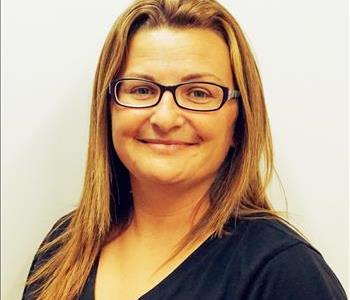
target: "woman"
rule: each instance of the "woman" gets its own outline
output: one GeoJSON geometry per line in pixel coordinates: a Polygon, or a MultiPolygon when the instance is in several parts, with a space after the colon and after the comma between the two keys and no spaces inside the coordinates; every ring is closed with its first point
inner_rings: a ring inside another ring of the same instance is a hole
{"type": "Polygon", "coordinates": [[[221,5],[214,1],[148,0],[136,2],[116,21],[104,45],[96,72],[91,117],[88,161],[82,197],[78,208],[57,222],[42,244],[32,264],[23,299],[281,299],[346,299],[346,295],[337,278],[316,249],[288,225],[271,206],[266,196],[266,190],[273,168],[271,137],[259,73],[248,45],[236,21],[221,5]],[[265,169],[258,168],[262,162],[265,169]]]}

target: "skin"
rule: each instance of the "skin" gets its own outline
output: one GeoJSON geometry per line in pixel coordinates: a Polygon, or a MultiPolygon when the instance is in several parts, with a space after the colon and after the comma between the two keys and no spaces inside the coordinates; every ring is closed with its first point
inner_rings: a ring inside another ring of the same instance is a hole
{"type": "MultiPolygon", "coordinates": [[[[110,105],[112,120],[112,135],[115,151],[130,173],[135,211],[134,219],[128,231],[142,239],[149,239],[150,243],[167,239],[171,236],[181,236],[190,228],[189,217],[197,202],[203,197],[213,181],[217,172],[229,149],[233,144],[233,132],[238,113],[238,103],[234,100],[229,100],[220,110],[211,112],[197,112],[181,109],[175,103],[171,94],[168,90],[163,95],[160,103],[155,107],[140,109],[122,107],[112,101],[110,105]],[[165,145],[154,140],[180,141],[186,144],[179,145],[165,145]]],[[[154,81],[166,85],[173,85],[186,81],[209,81],[233,89],[233,80],[228,48],[221,36],[209,29],[180,29],[162,28],[149,30],[140,30],[132,37],[125,67],[120,77],[135,77],[140,78],[144,75],[152,76],[154,81]],[[213,74],[191,79],[184,78],[194,73],[208,73],[213,74]]]]}
{"type": "MultiPolygon", "coordinates": [[[[100,258],[95,287],[95,299],[110,299],[117,294],[123,299],[136,299],[160,282],[187,258],[211,233],[195,242],[159,271],[153,273],[169,255],[178,242],[190,229],[192,225],[206,210],[208,202],[206,193],[229,149],[233,144],[233,131],[238,112],[237,101],[229,100],[220,110],[206,113],[186,110],[177,107],[170,92],[165,92],[159,104],[155,107],[143,109],[125,108],[111,101],[112,131],[114,148],[120,159],[129,170],[134,204],[134,214],[130,226],[118,237],[103,247],[100,258]],[[181,145],[164,145],[159,140],[186,142],[181,145]],[[192,216],[196,205],[200,199],[204,200],[195,217],[192,216]]],[[[210,73],[216,76],[196,77],[196,81],[209,81],[233,88],[233,82],[228,49],[221,37],[211,30],[197,29],[176,30],[167,28],[153,30],[141,30],[132,38],[125,68],[120,77],[140,77],[140,74],[152,76],[156,82],[166,85],[174,85],[183,81],[185,76],[195,73],[210,73]]]]}

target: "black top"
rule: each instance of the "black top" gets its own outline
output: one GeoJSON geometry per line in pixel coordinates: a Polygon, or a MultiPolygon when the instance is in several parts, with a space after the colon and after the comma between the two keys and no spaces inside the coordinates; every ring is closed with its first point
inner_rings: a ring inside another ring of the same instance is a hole
{"type": "MultiPolygon", "coordinates": [[[[232,220],[226,224],[226,228],[233,233],[222,238],[209,238],[169,275],[140,298],[140,300],[224,300],[265,300],[294,300],[326,300],[347,299],[345,292],[336,276],[327,264],[320,253],[299,235],[281,222],[276,220],[236,220],[232,220]]],[[[94,285],[98,262],[97,257],[79,300],[94,300],[94,285]]],[[[36,256],[29,271],[32,272],[39,265],[41,260],[48,258],[36,256]]],[[[23,292],[23,299],[27,300],[32,299],[28,295],[31,289],[30,287],[23,292]]],[[[119,299],[116,294],[114,299],[119,299]]]]}

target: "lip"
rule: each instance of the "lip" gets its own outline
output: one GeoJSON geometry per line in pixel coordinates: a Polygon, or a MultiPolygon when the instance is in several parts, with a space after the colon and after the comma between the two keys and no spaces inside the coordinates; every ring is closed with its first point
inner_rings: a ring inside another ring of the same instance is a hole
{"type": "Polygon", "coordinates": [[[181,145],[188,146],[198,144],[196,143],[183,141],[177,140],[171,140],[153,139],[138,139],[138,141],[142,142],[142,143],[158,145],[181,145]]]}
{"type": "Polygon", "coordinates": [[[177,140],[173,140],[151,139],[137,139],[137,140],[150,149],[157,152],[157,153],[164,154],[172,154],[178,151],[191,148],[199,143],[193,143],[177,140]]]}

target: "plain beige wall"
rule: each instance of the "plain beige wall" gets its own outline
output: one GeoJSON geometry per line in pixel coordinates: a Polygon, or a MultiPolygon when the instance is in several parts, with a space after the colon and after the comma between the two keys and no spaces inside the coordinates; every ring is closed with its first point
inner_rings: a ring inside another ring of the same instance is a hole
{"type": "MultiPolygon", "coordinates": [[[[86,1],[3,0],[2,5],[2,165],[2,248],[1,267],[2,299],[19,299],[32,258],[39,244],[54,222],[62,215],[75,207],[80,195],[87,149],[90,98],[95,66],[104,39],[114,19],[130,1],[103,0],[99,1],[86,1]]],[[[315,0],[276,1],[228,0],[222,2],[230,9],[240,22],[250,41],[262,74],[273,133],[277,167],[286,191],[292,221],[303,230],[322,254],[348,291],[349,240],[348,217],[348,110],[347,1],[315,0]]],[[[271,190],[272,200],[278,208],[284,209],[284,201],[278,185],[274,183],[271,190]]]]}

